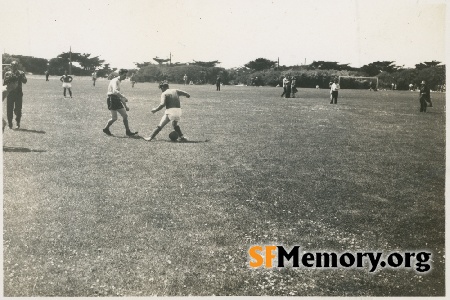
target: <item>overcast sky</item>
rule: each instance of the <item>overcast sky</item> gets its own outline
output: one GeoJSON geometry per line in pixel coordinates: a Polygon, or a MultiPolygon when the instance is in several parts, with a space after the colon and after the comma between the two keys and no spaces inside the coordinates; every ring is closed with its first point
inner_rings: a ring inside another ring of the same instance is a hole
{"type": "Polygon", "coordinates": [[[334,61],[357,67],[379,60],[389,60],[400,66],[411,67],[420,62],[435,60],[445,62],[445,0],[291,0],[177,0],[82,0],[72,1],[50,0],[0,0],[1,5],[0,30],[0,44],[2,52],[50,59],[71,48],[73,52],[90,53],[103,59],[113,67],[134,67],[133,62],[153,61],[152,57],[168,58],[172,52],[172,62],[212,61],[219,60],[224,68],[239,67],[254,59],[261,57],[276,61],[279,56],[281,65],[299,65],[317,60],[334,61]]]}

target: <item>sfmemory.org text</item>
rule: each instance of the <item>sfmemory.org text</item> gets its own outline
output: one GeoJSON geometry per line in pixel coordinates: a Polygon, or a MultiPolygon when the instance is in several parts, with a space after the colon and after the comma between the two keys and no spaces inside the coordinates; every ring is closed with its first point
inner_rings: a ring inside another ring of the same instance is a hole
{"type": "Polygon", "coordinates": [[[333,252],[320,252],[316,251],[306,252],[302,252],[299,246],[293,246],[290,250],[286,250],[284,246],[278,245],[254,245],[249,248],[248,253],[250,258],[249,265],[252,269],[262,267],[268,268],[277,267],[281,268],[286,267],[298,268],[302,267],[307,268],[366,268],[371,272],[385,268],[397,269],[398,268],[411,268],[420,273],[430,272],[432,253],[424,251],[392,252],[385,255],[381,252],[358,252],[354,253],[348,252],[337,253],[333,252]]]}

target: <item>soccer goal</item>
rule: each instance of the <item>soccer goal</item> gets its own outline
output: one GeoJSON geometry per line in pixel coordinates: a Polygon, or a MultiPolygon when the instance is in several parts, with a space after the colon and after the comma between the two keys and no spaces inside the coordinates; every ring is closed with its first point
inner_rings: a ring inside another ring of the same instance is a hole
{"type": "Polygon", "coordinates": [[[350,76],[339,76],[339,84],[341,89],[370,89],[377,90],[378,88],[378,77],[370,77],[350,76]]]}

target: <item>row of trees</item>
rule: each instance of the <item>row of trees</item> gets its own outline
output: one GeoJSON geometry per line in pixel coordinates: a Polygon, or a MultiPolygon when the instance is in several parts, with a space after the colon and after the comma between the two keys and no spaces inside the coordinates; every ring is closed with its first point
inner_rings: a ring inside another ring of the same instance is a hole
{"type": "MultiPolygon", "coordinates": [[[[360,68],[354,68],[334,62],[318,61],[306,66],[277,66],[275,62],[260,58],[247,64],[243,67],[230,69],[215,67],[206,67],[199,65],[160,65],[148,64],[144,66],[139,65],[135,77],[137,81],[146,82],[152,82],[164,80],[175,83],[182,83],[184,74],[188,75],[188,80],[196,84],[214,84],[218,75],[223,83],[234,85],[238,84],[264,86],[273,86],[282,85],[282,80],[285,75],[295,76],[297,87],[313,88],[317,86],[321,88],[328,88],[330,82],[341,76],[378,76],[378,88],[390,89],[393,82],[399,90],[409,90],[409,83],[418,86],[422,80],[426,80],[433,90],[445,84],[445,65],[440,65],[436,61],[417,64],[415,68],[404,68],[396,66],[391,62],[375,62],[360,68]]],[[[370,81],[365,82],[355,82],[348,84],[346,88],[369,88],[370,81]]]]}
{"type": "Polygon", "coordinates": [[[9,64],[14,60],[19,62],[20,69],[30,73],[43,75],[47,70],[50,75],[62,75],[66,71],[70,70],[73,75],[82,76],[90,76],[96,69],[99,77],[105,77],[112,72],[116,70],[115,68],[110,68],[110,64],[104,63],[105,61],[96,56],[91,57],[91,54],[87,53],[63,52],[56,57],[49,60],[41,58],[37,58],[29,56],[2,54],[2,64],[9,64]]]}
{"type": "MultiPolygon", "coordinates": [[[[130,70],[129,77],[133,74],[136,81],[143,82],[154,82],[164,80],[174,83],[182,83],[184,75],[188,75],[188,80],[196,84],[214,84],[218,75],[223,83],[234,85],[239,84],[265,86],[276,86],[282,84],[282,78],[286,75],[295,76],[298,87],[315,87],[328,88],[329,82],[340,76],[377,76],[379,80],[379,88],[390,88],[393,82],[400,90],[407,90],[410,84],[418,85],[422,80],[426,80],[432,89],[445,84],[445,65],[441,65],[439,61],[423,62],[415,65],[415,68],[405,68],[401,66],[396,66],[393,61],[379,61],[370,63],[359,68],[353,68],[348,65],[330,61],[315,61],[308,65],[294,66],[279,66],[277,62],[263,58],[258,58],[238,68],[226,69],[218,67],[219,61],[194,61],[190,63],[171,63],[167,60],[155,59],[156,63],[149,62],[135,63],[136,69],[130,70]]],[[[60,75],[70,68],[73,75],[88,76],[96,69],[99,77],[107,77],[115,72],[116,68],[111,68],[109,64],[97,56],[93,56],[88,53],[64,52],[51,60],[26,56],[3,54],[2,63],[7,64],[14,60],[18,61],[22,70],[36,74],[43,74],[47,69],[51,75],[60,75]]],[[[350,88],[367,88],[367,84],[354,83],[350,88]]]]}

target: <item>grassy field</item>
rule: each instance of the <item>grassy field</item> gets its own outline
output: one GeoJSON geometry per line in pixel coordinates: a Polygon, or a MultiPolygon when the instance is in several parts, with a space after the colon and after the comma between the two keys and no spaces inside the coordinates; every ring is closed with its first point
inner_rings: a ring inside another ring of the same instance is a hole
{"type": "MultiPolygon", "coordinates": [[[[419,112],[418,93],[402,91],[369,91],[341,90],[338,105],[329,105],[329,90],[300,89],[295,99],[280,98],[281,88],[225,86],[217,93],[214,86],[171,86],[191,93],[191,99],[182,98],[183,115],[180,127],[192,143],[174,143],[169,141],[170,124],[150,143],[140,138],[127,138],[120,118],[110,129],[115,136],[107,137],[102,130],[110,116],[106,106],[107,80],[99,80],[95,88],[88,78],[74,78],[73,87],[74,99],[63,98],[61,85],[56,77],[47,82],[41,77],[32,77],[24,87],[24,103],[22,129],[18,131],[6,129],[3,138],[3,228],[4,296],[88,296],[211,295],[384,296],[441,296],[445,295],[444,260],[445,102],[445,94],[432,93],[434,107],[425,114],[419,112]],[[247,250],[254,244],[300,245],[306,251],[362,251],[378,250],[384,252],[428,249],[433,253],[432,271],[424,275],[409,269],[383,270],[370,274],[367,269],[329,270],[299,268],[249,269],[247,250]]],[[[124,82],[121,89],[130,100],[130,127],[146,137],[161,119],[162,111],[152,116],[150,109],[158,105],[160,93],[156,84],[139,83],[132,89],[130,82],[124,82]]]]}

